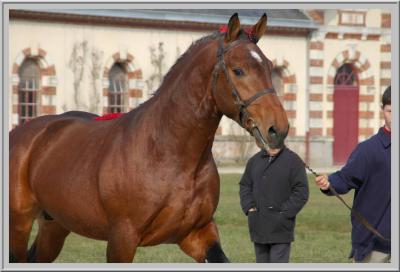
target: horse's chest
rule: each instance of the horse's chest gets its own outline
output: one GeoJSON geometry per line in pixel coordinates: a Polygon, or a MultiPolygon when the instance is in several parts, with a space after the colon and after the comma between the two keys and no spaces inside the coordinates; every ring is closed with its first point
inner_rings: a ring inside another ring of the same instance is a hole
{"type": "Polygon", "coordinates": [[[174,243],[184,238],[193,230],[201,227],[211,221],[217,205],[219,192],[203,184],[196,184],[196,180],[186,180],[185,184],[191,184],[191,186],[183,186],[175,187],[169,199],[162,207],[160,211],[155,217],[144,238],[142,245],[149,245],[161,243],[174,243]]]}

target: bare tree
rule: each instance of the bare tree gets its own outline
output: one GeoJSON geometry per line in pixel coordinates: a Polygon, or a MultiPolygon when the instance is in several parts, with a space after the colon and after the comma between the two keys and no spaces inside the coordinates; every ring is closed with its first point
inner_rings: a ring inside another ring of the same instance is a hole
{"type": "MultiPolygon", "coordinates": [[[[99,86],[100,84],[101,70],[103,59],[103,52],[96,48],[95,47],[89,48],[87,39],[83,41],[75,43],[73,49],[69,62],[69,66],[73,73],[73,88],[75,109],[80,110],[84,110],[92,112],[98,112],[98,108],[100,103],[100,93],[99,86]],[[90,82],[89,90],[85,90],[85,82],[90,82]],[[85,103],[83,97],[82,97],[85,93],[88,97],[88,103],[85,103]]],[[[64,105],[63,109],[65,110],[66,106],[64,105]]]]}
{"type": "Polygon", "coordinates": [[[150,46],[149,48],[150,52],[151,64],[153,68],[153,72],[150,76],[145,82],[148,88],[149,92],[151,91],[154,92],[155,86],[159,86],[162,81],[164,75],[165,63],[166,52],[164,50],[163,46],[163,42],[159,42],[157,50],[157,53],[154,46],[150,46]]]}
{"type": "Polygon", "coordinates": [[[91,53],[90,74],[91,84],[91,88],[89,107],[89,111],[92,112],[99,112],[100,96],[101,90],[99,90],[99,84],[101,73],[102,62],[103,56],[103,52],[96,48],[92,48],[91,53]]]}
{"type": "Polygon", "coordinates": [[[248,158],[250,154],[251,149],[254,147],[254,142],[252,138],[248,133],[247,131],[242,128],[238,128],[237,124],[232,121],[230,121],[229,137],[234,143],[237,148],[238,154],[238,155],[235,160],[236,163],[241,164],[245,163],[248,158]]]}
{"type": "Polygon", "coordinates": [[[88,43],[85,39],[84,41],[75,43],[73,49],[69,62],[69,66],[73,73],[74,102],[77,109],[85,109],[86,105],[82,101],[79,94],[81,93],[83,79],[84,77],[84,71],[85,71],[84,67],[87,60],[88,50],[88,43]]]}

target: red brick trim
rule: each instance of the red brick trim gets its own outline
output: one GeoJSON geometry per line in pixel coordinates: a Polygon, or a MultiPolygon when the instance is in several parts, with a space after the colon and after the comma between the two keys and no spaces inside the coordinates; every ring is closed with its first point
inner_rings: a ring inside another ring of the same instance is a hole
{"type": "Polygon", "coordinates": [[[311,93],[309,95],[309,100],[312,101],[323,101],[323,94],[319,94],[311,93]]]}
{"type": "Polygon", "coordinates": [[[360,85],[373,85],[374,83],[374,77],[372,76],[369,77],[364,79],[360,79],[359,84],[360,85]]]}
{"type": "Polygon", "coordinates": [[[322,84],[323,82],[323,77],[311,76],[310,79],[310,84],[322,84]]]}
{"type": "Polygon", "coordinates": [[[315,67],[323,67],[323,65],[324,61],[319,59],[311,59],[310,62],[310,66],[315,67]]]}
{"type": "Polygon", "coordinates": [[[54,76],[56,73],[55,66],[53,65],[50,66],[44,69],[41,69],[41,75],[44,76],[54,76]]]}
{"type": "Polygon", "coordinates": [[[387,86],[391,85],[391,79],[389,78],[381,78],[380,81],[380,85],[383,86],[387,86]]]}
{"type": "Polygon", "coordinates": [[[312,136],[322,136],[322,132],[323,132],[322,128],[309,128],[309,135],[312,136]]]}
{"type": "Polygon", "coordinates": [[[322,118],[323,112],[321,111],[309,111],[309,118],[322,118]]]}
{"type": "Polygon", "coordinates": [[[328,76],[327,79],[327,83],[331,85],[335,84],[334,83],[334,77],[332,76],[328,76]]]}
{"type": "Polygon", "coordinates": [[[41,88],[41,94],[46,95],[56,95],[56,87],[53,87],[45,86],[41,88]]]}
{"type": "Polygon", "coordinates": [[[12,105],[12,113],[14,114],[19,112],[18,109],[18,105],[14,105],[16,104],[12,105]]]}
{"type": "Polygon", "coordinates": [[[334,59],[333,63],[332,64],[333,67],[337,69],[341,66],[341,62],[340,64],[337,59],[334,59]]]}
{"type": "Polygon", "coordinates": [[[359,128],[359,135],[365,136],[369,136],[374,134],[374,129],[372,128],[359,128]]]}
{"type": "Polygon", "coordinates": [[[391,69],[391,61],[381,61],[380,64],[380,69],[391,69]]]}
{"type": "Polygon", "coordinates": [[[313,50],[323,50],[324,48],[324,43],[320,41],[315,41],[317,42],[310,42],[310,49],[313,50]]]}
{"type": "Polygon", "coordinates": [[[333,100],[333,94],[328,94],[327,97],[327,101],[329,102],[333,102],[334,98],[333,100]]]}
{"type": "Polygon", "coordinates": [[[352,33],[346,33],[343,35],[343,39],[354,39],[361,40],[362,36],[362,34],[352,33]]]}
{"type": "Polygon", "coordinates": [[[288,136],[296,136],[296,128],[294,127],[290,127],[289,130],[288,136]]]}
{"type": "Polygon", "coordinates": [[[128,73],[128,79],[142,79],[142,71],[141,69],[137,69],[137,70],[129,72],[128,73]]]}
{"type": "Polygon", "coordinates": [[[324,22],[324,15],[323,11],[313,10],[308,10],[307,12],[310,17],[317,23],[319,24],[323,24],[324,22]]]}
{"type": "Polygon", "coordinates": [[[374,95],[366,95],[360,94],[359,97],[359,102],[370,102],[368,103],[374,102],[375,98],[374,99],[374,95]]]}
{"type": "Polygon", "coordinates": [[[333,111],[327,111],[327,118],[329,119],[333,118],[333,111]]]}
{"type": "Polygon", "coordinates": [[[292,74],[292,75],[285,77],[282,78],[284,84],[295,84],[296,82],[296,76],[292,74]]]}
{"type": "Polygon", "coordinates": [[[369,34],[371,35],[367,35],[367,40],[378,41],[380,40],[381,35],[377,34],[369,34]]]}
{"type": "Polygon", "coordinates": [[[333,136],[333,128],[327,128],[327,136],[333,136]]]}
{"type": "Polygon", "coordinates": [[[40,105],[40,110],[41,114],[55,114],[56,112],[56,107],[53,105],[48,105],[44,106],[45,105],[41,106],[40,105]]]}
{"type": "Polygon", "coordinates": [[[381,44],[380,48],[380,52],[391,52],[391,44],[381,44]]]}
{"type": "Polygon", "coordinates": [[[284,101],[296,101],[297,95],[296,93],[285,93],[284,96],[284,101]]]}
{"type": "Polygon", "coordinates": [[[381,27],[384,28],[391,28],[391,14],[389,13],[382,13],[381,16],[381,27]]]}
{"type": "Polygon", "coordinates": [[[109,94],[109,92],[107,88],[103,88],[103,96],[108,96],[109,94]]]}
{"type": "Polygon", "coordinates": [[[359,118],[370,119],[372,119],[374,116],[374,112],[372,111],[359,111],[359,118]]]}
{"type": "Polygon", "coordinates": [[[296,110],[286,110],[287,118],[296,118],[296,110]]]}
{"type": "Polygon", "coordinates": [[[328,39],[338,39],[338,33],[334,33],[330,32],[326,34],[325,38],[328,39]]]}
{"type": "Polygon", "coordinates": [[[131,89],[127,92],[129,93],[129,97],[142,97],[143,95],[143,93],[141,89],[131,89]]]}

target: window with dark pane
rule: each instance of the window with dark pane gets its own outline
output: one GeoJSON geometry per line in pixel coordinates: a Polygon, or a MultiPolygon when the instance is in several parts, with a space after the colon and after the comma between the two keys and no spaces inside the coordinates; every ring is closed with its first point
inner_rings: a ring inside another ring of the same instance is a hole
{"type": "Polygon", "coordinates": [[[271,77],[273,86],[276,91],[278,95],[281,99],[283,98],[284,90],[283,73],[282,68],[276,67],[272,69],[271,77]]]}
{"type": "Polygon", "coordinates": [[[19,70],[19,79],[20,77],[18,92],[18,97],[19,103],[18,107],[19,115],[19,123],[21,124],[37,116],[37,111],[38,103],[37,105],[38,97],[38,93],[40,81],[40,68],[36,60],[32,59],[26,59],[22,64],[19,70]]]}
{"type": "Polygon", "coordinates": [[[127,79],[126,70],[123,64],[119,63],[115,63],[112,67],[109,73],[109,95],[108,99],[109,105],[109,113],[118,113],[124,111],[124,96],[127,90],[127,79]]]}
{"type": "Polygon", "coordinates": [[[349,63],[346,63],[341,66],[337,71],[334,82],[336,86],[337,85],[353,86],[357,86],[358,84],[357,79],[357,75],[354,70],[353,65],[349,63]]]}

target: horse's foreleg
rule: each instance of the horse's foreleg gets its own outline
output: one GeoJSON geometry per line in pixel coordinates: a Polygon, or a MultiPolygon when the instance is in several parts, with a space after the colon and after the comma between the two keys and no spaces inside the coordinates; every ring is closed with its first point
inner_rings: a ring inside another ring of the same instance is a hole
{"type": "Polygon", "coordinates": [[[57,258],[64,244],[65,239],[70,232],[53,220],[50,221],[40,217],[39,222],[39,230],[35,241],[31,247],[28,253],[28,261],[31,262],[45,263],[52,262],[57,258]]]}
{"type": "Polygon", "coordinates": [[[229,262],[229,259],[225,255],[221,247],[219,240],[218,232],[215,224],[212,220],[211,222],[204,226],[203,228],[194,230],[186,237],[179,243],[180,248],[188,255],[198,262],[205,262],[220,263],[229,262]]]}
{"type": "Polygon", "coordinates": [[[126,219],[127,220],[120,220],[112,225],[110,231],[108,238],[107,251],[107,262],[112,263],[132,263],[138,244],[140,240],[136,230],[130,220],[126,219]]]}

